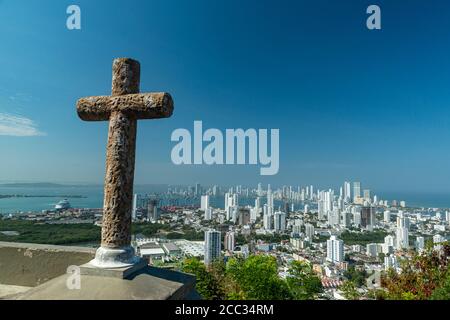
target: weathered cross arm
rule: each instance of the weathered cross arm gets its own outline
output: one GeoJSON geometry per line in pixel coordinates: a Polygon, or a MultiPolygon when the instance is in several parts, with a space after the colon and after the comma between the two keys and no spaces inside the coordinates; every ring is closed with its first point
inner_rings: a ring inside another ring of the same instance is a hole
{"type": "Polygon", "coordinates": [[[132,94],[117,96],[100,96],[83,98],[78,100],[77,105],[77,111],[80,118],[85,121],[105,121],[109,120],[113,112],[119,112],[133,119],[155,119],[171,117],[174,109],[173,99],[169,93],[145,93],[141,94],[132,94]]]}

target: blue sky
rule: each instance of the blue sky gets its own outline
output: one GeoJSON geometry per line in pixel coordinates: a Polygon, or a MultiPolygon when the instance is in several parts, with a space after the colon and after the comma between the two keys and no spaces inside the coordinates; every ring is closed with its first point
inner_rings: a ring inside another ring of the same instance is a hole
{"type": "Polygon", "coordinates": [[[259,182],[277,184],[315,184],[321,186],[335,186],[346,179],[359,180],[371,189],[447,192],[450,186],[450,4],[445,1],[271,1],[267,0],[185,1],[98,1],[48,1],[0,0],[0,151],[0,181],[34,181],[103,183],[107,124],[82,122],[76,115],[75,104],[79,97],[110,94],[112,60],[116,57],[134,57],[142,64],[141,91],[169,91],[174,98],[176,109],[173,117],[166,120],[139,122],[136,176],[136,183],[154,183],[255,184],[259,182]],[[274,177],[260,177],[258,166],[174,166],[170,159],[172,130],[179,128],[192,129],[194,120],[202,120],[205,128],[280,128],[280,172],[274,177]],[[382,30],[370,31],[365,27],[366,9],[371,3],[380,5],[382,12],[382,30]],[[80,5],[82,12],[82,31],[66,30],[66,7],[71,4],[80,5]]]}

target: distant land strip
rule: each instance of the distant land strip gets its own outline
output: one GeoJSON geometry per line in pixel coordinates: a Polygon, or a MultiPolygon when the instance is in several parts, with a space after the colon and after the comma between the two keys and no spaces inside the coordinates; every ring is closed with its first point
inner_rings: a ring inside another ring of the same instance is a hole
{"type": "Polygon", "coordinates": [[[55,198],[74,199],[87,198],[87,196],[75,195],[0,195],[0,199],[15,198],[55,198]]]}

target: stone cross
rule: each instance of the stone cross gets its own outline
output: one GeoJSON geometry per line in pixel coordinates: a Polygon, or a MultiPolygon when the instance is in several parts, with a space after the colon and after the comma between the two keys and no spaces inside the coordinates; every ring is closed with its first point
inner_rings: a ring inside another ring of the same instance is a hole
{"type": "Polygon", "coordinates": [[[77,111],[80,118],[85,121],[109,121],[109,128],[106,164],[106,175],[104,189],[104,200],[101,247],[97,250],[96,257],[91,263],[97,267],[104,268],[118,268],[133,265],[137,261],[131,243],[131,216],[134,178],[137,120],[167,118],[173,114],[174,104],[169,93],[149,93],[139,94],[140,80],[140,65],[138,61],[126,58],[114,59],[113,66],[112,95],[83,98],[77,102],[77,111]]]}

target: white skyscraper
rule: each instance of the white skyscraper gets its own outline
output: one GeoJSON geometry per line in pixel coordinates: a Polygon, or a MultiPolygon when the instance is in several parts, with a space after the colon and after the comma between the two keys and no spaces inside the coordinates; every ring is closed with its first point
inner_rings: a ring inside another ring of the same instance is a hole
{"type": "Polygon", "coordinates": [[[258,197],[262,197],[263,196],[263,192],[262,185],[261,183],[258,183],[257,194],[258,197]]]}
{"type": "Polygon", "coordinates": [[[318,218],[321,220],[325,219],[329,219],[329,213],[333,208],[333,204],[334,192],[331,190],[327,191],[321,191],[319,192],[318,209],[318,218]]]}
{"type": "Polygon", "coordinates": [[[324,206],[324,201],[322,200],[318,200],[318,218],[319,220],[323,220],[326,216],[326,214],[324,206]]]}
{"type": "Polygon", "coordinates": [[[395,269],[399,266],[398,265],[397,257],[392,254],[388,255],[390,256],[385,256],[384,261],[385,271],[387,271],[391,268],[395,269]]]}
{"type": "Polygon", "coordinates": [[[233,193],[225,193],[225,211],[229,210],[228,209],[228,207],[232,207],[240,205],[238,203],[238,195],[233,193]]]}
{"type": "Polygon", "coordinates": [[[349,182],[344,182],[344,198],[345,202],[349,202],[351,199],[351,183],[349,182]]]}
{"type": "Polygon", "coordinates": [[[393,236],[389,235],[384,238],[383,250],[381,251],[385,254],[389,254],[393,252],[393,250],[395,243],[395,239],[393,236]]]}
{"type": "Polygon", "coordinates": [[[137,217],[137,210],[139,198],[139,196],[138,194],[134,194],[132,208],[132,220],[135,221],[137,217]]]}
{"type": "Polygon", "coordinates": [[[212,213],[213,211],[211,207],[209,207],[205,210],[204,215],[204,220],[211,220],[212,218],[212,213]]]}
{"type": "Polygon", "coordinates": [[[250,209],[250,220],[253,224],[256,221],[258,216],[257,209],[258,208],[254,207],[250,209]]]}
{"type": "Polygon", "coordinates": [[[336,236],[331,236],[329,240],[327,240],[327,260],[334,263],[339,263],[344,261],[344,244],[342,240],[338,240],[336,236]]]}
{"type": "Polygon", "coordinates": [[[363,196],[364,200],[369,202],[370,203],[372,199],[371,200],[371,195],[370,190],[366,189],[363,192],[363,196]]]}
{"type": "MultiPolygon", "coordinates": [[[[305,204],[304,206],[304,210],[303,211],[305,214],[309,212],[309,205],[305,204]]],[[[292,211],[294,211],[293,209],[292,211]]]]}
{"type": "Polygon", "coordinates": [[[269,211],[269,207],[266,205],[264,205],[264,214],[263,219],[264,229],[267,230],[273,230],[273,215],[269,211]]]}
{"type": "Polygon", "coordinates": [[[267,193],[267,204],[268,206],[273,208],[274,206],[274,200],[273,195],[271,190],[269,189],[267,193]]]}
{"type": "Polygon", "coordinates": [[[206,211],[209,207],[209,195],[204,195],[202,196],[201,197],[201,209],[202,211],[206,211]]]}
{"type": "Polygon", "coordinates": [[[308,223],[309,224],[305,224],[305,233],[306,237],[308,237],[311,242],[314,237],[315,231],[315,229],[313,225],[308,223]]]}
{"type": "Polygon", "coordinates": [[[415,245],[416,251],[418,251],[420,253],[424,250],[425,246],[425,242],[424,237],[420,236],[419,236],[417,237],[416,238],[415,245]]]}
{"type": "Polygon", "coordinates": [[[205,264],[210,264],[216,260],[220,258],[221,250],[221,234],[219,231],[211,230],[205,232],[205,251],[204,258],[205,264]]]}
{"type": "Polygon", "coordinates": [[[396,231],[396,240],[397,244],[396,246],[397,250],[408,249],[409,247],[409,230],[406,228],[397,228],[396,231]]]}
{"type": "Polygon", "coordinates": [[[442,244],[447,240],[444,237],[439,234],[438,234],[434,236],[433,235],[433,240],[434,248],[435,250],[440,251],[442,248],[442,244]]]}
{"type": "Polygon", "coordinates": [[[358,228],[361,224],[361,207],[359,206],[353,206],[352,209],[353,221],[353,225],[357,226],[358,228]]]}
{"type": "Polygon", "coordinates": [[[357,202],[358,200],[361,196],[361,186],[360,182],[354,182],[353,187],[353,194],[354,202],[357,202]]]}
{"type": "Polygon", "coordinates": [[[261,211],[261,199],[262,198],[258,197],[255,200],[255,208],[254,206],[256,214],[258,216],[261,211]]]}
{"type": "Polygon", "coordinates": [[[224,246],[225,250],[230,251],[234,251],[235,245],[235,233],[231,231],[230,231],[226,233],[224,240],[224,246]]]}
{"type": "Polygon", "coordinates": [[[389,210],[385,210],[384,213],[384,222],[386,223],[390,223],[391,219],[391,212],[389,210]]]}
{"type": "Polygon", "coordinates": [[[274,217],[274,230],[277,232],[284,232],[286,229],[286,213],[278,211],[279,212],[275,212],[274,217]]]}
{"type": "Polygon", "coordinates": [[[409,218],[405,217],[402,211],[401,213],[401,210],[398,214],[397,218],[396,239],[396,248],[397,250],[408,249],[409,247],[409,218]]]}
{"type": "Polygon", "coordinates": [[[334,226],[339,225],[340,216],[340,212],[338,206],[334,207],[332,211],[328,211],[328,225],[334,226]]]}

